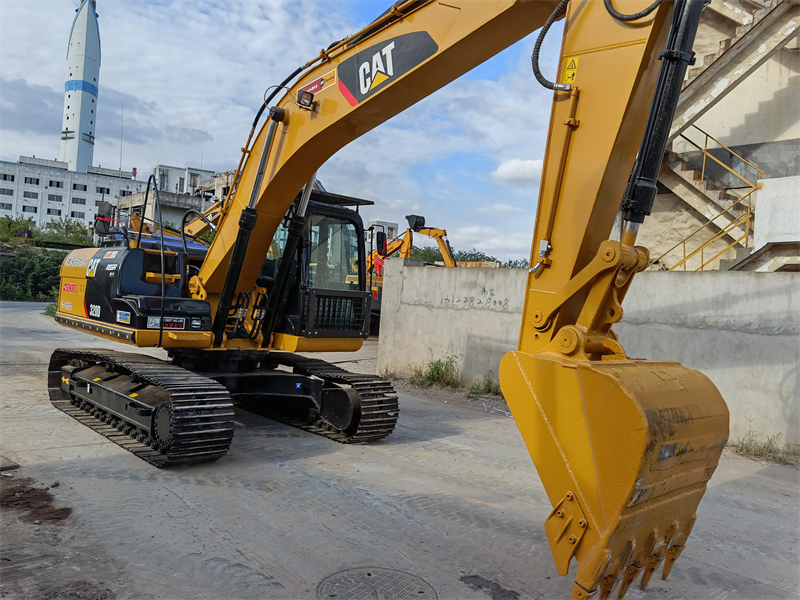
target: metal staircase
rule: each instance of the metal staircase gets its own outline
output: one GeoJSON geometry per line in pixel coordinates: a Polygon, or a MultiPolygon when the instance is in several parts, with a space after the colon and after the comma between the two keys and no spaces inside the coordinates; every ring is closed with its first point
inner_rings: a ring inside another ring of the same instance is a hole
{"type": "Polygon", "coordinates": [[[796,45],[800,19],[800,0],[712,0],[707,9],[710,19],[724,20],[735,34],[719,41],[717,51],[698,56],[698,66],[688,71],[670,134],[670,142],[680,139],[689,151],[682,155],[669,151],[665,155],[658,182],[677,196],[689,212],[700,216],[704,224],[652,261],[673,270],[679,268],[686,270],[689,259],[701,271],[731,248],[742,255],[750,245],[755,206],[755,191],[763,171],[698,127],[695,122],[710,110],[777,52],[788,44],[796,45]]]}
{"type": "Polygon", "coordinates": [[[800,27],[800,2],[796,0],[713,0],[708,9],[742,24],[736,26],[734,36],[720,40],[717,52],[698,57],[702,64],[688,71],[687,78],[678,105],[670,134],[670,140],[674,139],[706,113],[787,44],[796,44],[797,32],[800,27]]]}

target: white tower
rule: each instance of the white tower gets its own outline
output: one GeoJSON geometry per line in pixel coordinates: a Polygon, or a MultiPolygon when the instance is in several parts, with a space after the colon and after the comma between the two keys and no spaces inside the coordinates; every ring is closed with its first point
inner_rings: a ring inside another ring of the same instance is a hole
{"type": "Polygon", "coordinates": [[[67,80],[65,85],[64,108],[62,127],[61,161],[69,163],[68,170],[83,172],[92,164],[95,134],[99,71],[101,59],[100,41],[96,10],[96,0],[81,0],[71,31],[67,55],[67,80]]]}

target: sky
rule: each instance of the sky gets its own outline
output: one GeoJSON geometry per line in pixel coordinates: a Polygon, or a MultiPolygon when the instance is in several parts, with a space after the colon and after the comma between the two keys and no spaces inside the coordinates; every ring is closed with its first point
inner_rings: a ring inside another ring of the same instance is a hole
{"type": "MultiPolygon", "coordinates": [[[[138,168],[138,180],[145,180],[156,164],[209,169],[218,172],[235,169],[252,122],[267,87],[276,84],[331,43],[365,27],[391,4],[385,0],[313,0],[222,2],[199,0],[97,0],[102,53],[99,85],[94,166],[120,168],[120,128],[122,116],[122,169],[138,168]]],[[[375,219],[396,222],[404,229],[406,214],[424,215],[427,225],[446,229],[454,250],[477,249],[503,260],[529,258],[552,93],[538,86],[529,66],[535,33],[338,151],[317,173],[327,190],[375,201],[375,206],[362,208],[364,222],[375,219]]],[[[20,155],[58,159],[68,40],[77,0],[1,0],[0,5],[0,160],[17,161],[20,155]]],[[[546,39],[540,66],[545,74],[554,79],[562,25],[556,22],[546,39]]],[[[431,239],[417,237],[415,246],[435,245],[431,239]]]]}

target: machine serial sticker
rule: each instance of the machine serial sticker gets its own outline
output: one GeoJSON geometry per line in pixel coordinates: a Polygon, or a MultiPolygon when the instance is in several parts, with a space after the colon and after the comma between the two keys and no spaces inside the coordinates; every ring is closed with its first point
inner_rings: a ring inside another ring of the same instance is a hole
{"type": "Polygon", "coordinates": [[[118,253],[118,251],[109,251],[104,254],[103,259],[110,259],[115,258],[118,253]]]}
{"type": "Polygon", "coordinates": [[[569,58],[566,62],[564,69],[564,71],[562,83],[567,84],[574,84],[577,72],[579,60],[580,56],[575,56],[569,58]]]}
{"type": "Polygon", "coordinates": [[[87,266],[86,273],[87,278],[95,276],[96,271],[101,259],[94,258],[90,260],[87,266]]]}
{"type": "Polygon", "coordinates": [[[313,94],[316,94],[320,92],[324,89],[335,84],[336,82],[336,70],[332,70],[321,77],[299,88],[299,91],[307,91],[313,94]]]}
{"type": "Polygon", "coordinates": [[[76,283],[64,283],[62,289],[64,292],[69,293],[77,293],[78,291],[78,287],[76,283]]]}
{"type": "Polygon", "coordinates": [[[66,259],[65,264],[67,266],[74,266],[78,267],[82,266],[86,263],[87,259],[85,258],[72,257],[66,259]]]}
{"type": "Polygon", "coordinates": [[[61,308],[65,310],[71,311],[73,307],[72,303],[70,302],[62,301],[61,304],[61,308]]]}
{"type": "Polygon", "coordinates": [[[116,317],[117,322],[126,324],[130,324],[130,312],[125,311],[121,311],[117,310],[116,317]]]}
{"type": "MultiPolygon", "coordinates": [[[[174,329],[181,330],[185,329],[185,318],[181,317],[164,317],[164,322],[163,329],[174,329]]],[[[160,321],[160,317],[148,317],[147,324],[147,329],[159,329],[160,321]]]]}
{"type": "Polygon", "coordinates": [[[111,263],[106,265],[106,271],[115,271],[118,265],[118,263],[111,263]]]}

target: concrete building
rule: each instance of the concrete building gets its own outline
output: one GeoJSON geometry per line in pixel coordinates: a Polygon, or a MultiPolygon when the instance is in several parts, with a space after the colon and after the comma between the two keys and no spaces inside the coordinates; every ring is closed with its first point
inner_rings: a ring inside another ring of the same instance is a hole
{"type": "MultiPolygon", "coordinates": [[[[159,190],[159,196],[161,204],[161,214],[165,223],[180,228],[181,221],[187,210],[192,209],[202,212],[211,207],[213,200],[199,195],[179,194],[159,190]]],[[[126,197],[120,198],[117,204],[117,216],[124,224],[129,216],[135,213],[141,213],[145,198],[146,186],[143,186],[141,192],[126,197]]],[[[147,203],[145,217],[154,221],[158,221],[158,213],[156,206],[154,194],[151,190],[147,203]]]]}
{"type": "Polygon", "coordinates": [[[648,247],[661,268],[684,270],[797,270],[800,259],[800,225],[797,218],[800,188],[800,52],[797,41],[800,28],[800,4],[795,0],[713,0],[704,11],[693,50],[698,63],[689,69],[671,130],[671,151],[666,154],[659,177],[659,191],[652,215],[643,223],[637,242],[648,247]]]}
{"type": "Polygon", "coordinates": [[[207,198],[212,198],[216,201],[223,201],[227,196],[233,183],[236,171],[232,170],[217,174],[213,177],[200,182],[200,194],[207,198]]]}
{"type": "Polygon", "coordinates": [[[67,163],[69,171],[87,172],[87,167],[92,165],[95,139],[95,131],[101,51],[95,0],[82,0],[72,25],[67,53],[67,79],[65,85],[61,138],[61,162],[67,163]]]}
{"type": "Polygon", "coordinates": [[[91,226],[100,201],[106,201],[116,204],[118,198],[128,196],[144,188],[145,183],[133,180],[134,173],[89,166],[87,174],[70,170],[67,162],[20,156],[19,162],[0,161],[0,216],[13,216],[32,217],[38,226],[45,228],[49,222],[63,218],[77,219],[91,226]]]}
{"type": "Polygon", "coordinates": [[[200,183],[214,176],[215,172],[211,170],[206,170],[188,167],[183,168],[159,164],[155,166],[154,172],[159,190],[176,194],[189,194],[193,195],[200,190],[200,183]]]}

